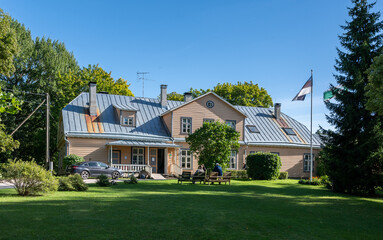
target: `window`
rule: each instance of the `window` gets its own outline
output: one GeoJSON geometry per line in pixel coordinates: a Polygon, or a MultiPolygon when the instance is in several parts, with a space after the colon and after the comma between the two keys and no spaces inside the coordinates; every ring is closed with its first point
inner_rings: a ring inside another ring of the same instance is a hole
{"type": "Polygon", "coordinates": [[[181,117],[181,134],[186,134],[191,133],[192,129],[192,118],[181,117]]]}
{"type": "Polygon", "coordinates": [[[107,164],[99,162],[98,165],[101,167],[107,169],[105,168],[109,168],[109,166],[107,164]]]}
{"type": "Polygon", "coordinates": [[[98,167],[98,166],[97,162],[90,162],[87,164],[91,167],[98,167]]]}
{"type": "Polygon", "coordinates": [[[121,152],[116,150],[112,151],[112,164],[118,164],[122,163],[119,161],[121,161],[120,156],[121,152]]]}
{"type": "Polygon", "coordinates": [[[287,135],[296,135],[293,129],[291,128],[283,128],[283,129],[287,135]]]}
{"type": "Polygon", "coordinates": [[[144,148],[133,148],[132,151],[132,164],[138,164],[143,165],[144,163],[144,148]]]}
{"type": "Polygon", "coordinates": [[[260,131],[255,127],[257,126],[252,125],[248,125],[245,127],[247,127],[250,133],[260,133],[260,131]]]}
{"type": "Polygon", "coordinates": [[[208,122],[209,123],[213,123],[214,121],[214,119],[206,118],[204,118],[203,121],[203,123],[208,122]]]}
{"type": "Polygon", "coordinates": [[[236,128],[236,121],[234,120],[226,120],[226,124],[231,127],[231,128],[235,130],[236,128]]]}
{"type": "Polygon", "coordinates": [[[186,149],[182,149],[184,150],[181,150],[181,168],[185,168],[190,169],[192,168],[191,163],[192,165],[192,158],[191,151],[186,149]]]}
{"type": "Polygon", "coordinates": [[[125,117],[123,121],[123,124],[129,126],[133,126],[133,117],[125,117]]]}
{"type": "Polygon", "coordinates": [[[280,156],[280,153],[278,152],[271,152],[269,153],[275,154],[279,156],[280,156]]]}
{"type": "MultiPolygon", "coordinates": [[[[304,172],[310,172],[310,155],[309,153],[305,153],[304,156],[304,169],[303,167],[304,172]]],[[[313,171],[314,173],[314,169],[315,163],[314,165],[315,159],[314,154],[312,155],[313,159],[313,171]]]]}
{"type": "Polygon", "coordinates": [[[235,151],[231,151],[230,158],[229,169],[236,169],[237,156],[237,152],[235,151]]]}
{"type": "Polygon", "coordinates": [[[256,152],[254,151],[250,151],[250,154],[254,154],[256,152]]]}

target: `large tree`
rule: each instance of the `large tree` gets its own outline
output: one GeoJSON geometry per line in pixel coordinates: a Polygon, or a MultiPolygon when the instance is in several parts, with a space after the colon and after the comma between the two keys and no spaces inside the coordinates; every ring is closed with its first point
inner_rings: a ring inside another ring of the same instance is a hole
{"type": "Polygon", "coordinates": [[[338,73],[335,77],[338,84],[344,86],[347,91],[335,91],[336,102],[327,102],[326,105],[331,114],[327,118],[329,123],[334,126],[336,130],[325,130],[325,146],[323,150],[326,156],[323,160],[328,174],[333,184],[333,190],[343,192],[366,192],[373,193],[376,186],[382,185],[382,171],[383,143],[382,118],[366,109],[365,87],[368,83],[368,69],[372,63],[374,58],[382,52],[382,35],[380,34],[383,24],[379,21],[380,13],[375,13],[370,11],[374,4],[369,4],[364,0],[353,0],[353,7],[348,9],[351,20],[341,27],[345,32],[339,37],[342,49],[338,49],[338,57],[335,68],[338,73]]]}
{"type": "MultiPolygon", "coordinates": [[[[254,84],[251,80],[250,82],[237,82],[237,84],[233,84],[229,83],[218,84],[212,89],[195,89],[191,88],[190,91],[194,99],[208,92],[212,91],[226,100],[230,103],[234,105],[248,106],[259,107],[271,107],[273,104],[271,96],[267,92],[264,88],[259,88],[258,84],[254,84]]],[[[172,94],[168,94],[168,100],[174,100],[183,101],[183,95],[179,94],[175,92],[170,93],[172,94]]]]}
{"type": "Polygon", "coordinates": [[[215,163],[219,163],[226,169],[229,165],[229,160],[230,154],[232,150],[238,150],[240,146],[238,142],[239,140],[240,134],[232,128],[224,123],[216,122],[211,123],[205,122],[202,127],[196,130],[186,138],[186,142],[189,144],[191,152],[198,157],[198,161],[199,165],[204,164],[206,168],[213,168],[215,163]]]}

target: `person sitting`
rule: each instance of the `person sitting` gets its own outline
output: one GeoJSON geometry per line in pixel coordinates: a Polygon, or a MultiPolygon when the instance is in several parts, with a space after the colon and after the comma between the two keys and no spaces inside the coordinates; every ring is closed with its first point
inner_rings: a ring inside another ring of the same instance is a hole
{"type": "Polygon", "coordinates": [[[218,164],[220,163],[216,163],[215,168],[214,166],[213,172],[218,172],[218,176],[222,176],[223,174],[222,167],[218,164]]]}
{"type": "Polygon", "coordinates": [[[199,176],[204,175],[205,172],[204,167],[203,165],[200,165],[196,171],[193,176],[199,176]]]}

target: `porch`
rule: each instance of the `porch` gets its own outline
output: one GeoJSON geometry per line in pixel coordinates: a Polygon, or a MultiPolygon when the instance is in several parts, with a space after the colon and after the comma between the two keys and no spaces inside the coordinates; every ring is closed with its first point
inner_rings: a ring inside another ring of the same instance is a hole
{"type": "Polygon", "coordinates": [[[106,144],[109,152],[109,164],[113,167],[120,169],[124,172],[129,173],[135,173],[143,170],[147,171],[151,176],[153,173],[168,174],[173,174],[174,168],[173,164],[176,158],[176,154],[179,150],[181,146],[172,143],[148,141],[128,140],[121,140],[119,141],[110,142],[106,144]]]}

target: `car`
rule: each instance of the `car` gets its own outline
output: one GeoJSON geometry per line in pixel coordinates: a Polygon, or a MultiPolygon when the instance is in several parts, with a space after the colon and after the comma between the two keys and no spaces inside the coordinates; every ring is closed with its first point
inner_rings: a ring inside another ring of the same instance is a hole
{"type": "Polygon", "coordinates": [[[112,177],[113,179],[117,179],[122,176],[123,172],[119,169],[110,167],[110,166],[102,162],[92,161],[85,161],[87,162],[82,162],[71,165],[67,167],[66,171],[67,175],[72,174],[80,174],[80,175],[84,180],[90,177],[95,177],[103,174],[112,177]]]}

